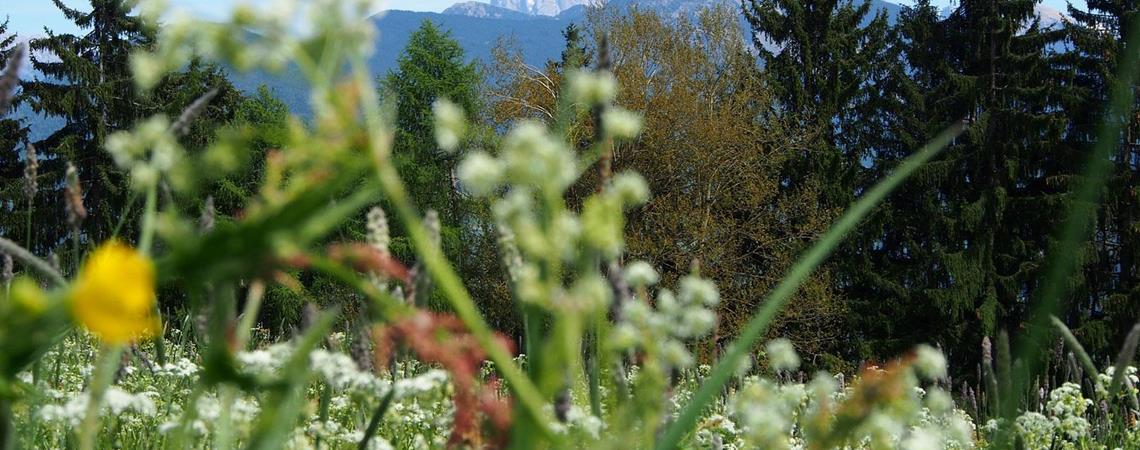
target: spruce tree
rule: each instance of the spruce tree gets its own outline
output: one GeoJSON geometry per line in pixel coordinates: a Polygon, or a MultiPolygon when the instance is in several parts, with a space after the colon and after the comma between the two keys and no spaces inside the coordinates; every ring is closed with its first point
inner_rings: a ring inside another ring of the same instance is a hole
{"type": "Polygon", "coordinates": [[[130,75],[128,59],[132,50],[151,44],[155,32],[146,27],[140,18],[131,14],[131,3],[123,0],[91,0],[89,11],[74,10],[58,0],[53,0],[57,8],[83,32],[79,34],[57,34],[47,29],[47,37],[31,40],[32,64],[38,75],[38,80],[23,83],[26,103],[39,114],[62,118],[64,123],[62,127],[34,144],[40,151],[41,191],[37,199],[36,234],[32,251],[42,254],[52,252],[68,230],[60,207],[62,196],[61,189],[65,163],[71,162],[78,168],[84,192],[84,199],[90,215],[84,229],[91,238],[98,240],[108,237],[123,212],[129,191],[125,176],[116,167],[111,157],[101,146],[105,137],[115,130],[128,128],[138,119],[153,111],[148,102],[140,102],[130,75]]]}
{"type": "Polygon", "coordinates": [[[1094,237],[1095,253],[1087,262],[1075,295],[1064,316],[1086,347],[1097,353],[1106,354],[1119,348],[1125,332],[1136,319],[1140,290],[1136,283],[1140,274],[1140,229],[1135,225],[1140,219],[1140,173],[1140,115],[1135,105],[1127,117],[1105,118],[1110,87],[1125,49],[1125,35],[1130,25],[1140,14],[1140,2],[1133,0],[1088,0],[1086,10],[1071,5],[1065,31],[1070,50],[1063,55],[1060,67],[1066,70],[1064,81],[1075,87],[1075,95],[1066,96],[1066,112],[1072,121],[1065,140],[1083,154],[1090,152],[1095,142],[1097,127],[1105,120],[1119,120],[1125,123],[1123,138],[1113,158],[1114,168],[1102,196],[1103,202],[1096,218],[1094,237]]]}
{"type": "Polygon", "coordinates": [[[140,119],[159,113],[174,117],[197,98],[213,88],[218,88],[219,93],[182,141],[190,150],[202,148],[210,138],[212,129],[230,120],[241,97],[218,67],[193,63],[184,71],[166,78],[149,96],[137,91],[130,70],[130,53],[150,47],[156,31],[132,11],[134,2],[123,0],[89,0],[90,9],[86,11],[71,8],[58,0],[53,0],[57,8],[83,32],[79,34],[57,34],[47,29],[47,37],[31,40],[31,62],[39,78],[23,83],[22,101],[38,114],[62,119],[63,126],[34,143],[40,154],[40,178],[32,250],[40,255],[54,252],[70,231],[62,210],[62,183],[66,163],[73,163],[78,170],[85,206],[89,214],[81,229],[82,237],[90,243],[105,240],[117,231],[119,236],[130,236],[140,207],[131,201],[128,179],[102,147],[105,137],[115,131],[130,128],[140,119]]]}
{"type": "MultiPolygon", "coordinates": [[[[915,116],[910,146],[930,138],[941,129],[965,118],[971,125],[936,161],[927,164],[902,192],[893,195],[893,214],[878,250],[896,264],[884,267],[880,291],[913,323],[879,332],[870,338],[886,341],[895,339],[936,341],[948,349],[973,347],[1002,328],[1016,333],[1024,320],[1043,271],[1051,237],[1066,209],[1066,194],[1076,166],[1074,152],[1060,142],[1068,122],[1057,102],[1069,92],[1058,81],[1050,45],[1060,36],[1041,27],[1034,15],[1035,1],[966,0],[941,20],[927,1],[905,12],[899,25],[907,64],[911,72],[910,91],[921,97],[907,113],[915,116]]],[[[972,367],[976,351],[952,355],[957,367],[972,367]]],[[[907,154],[900,149],[898,159],[907,154]]]]}
{"type": "MultiPolygon", "coordinates": [[[[854,3],[850,1],[749,0],[744,8],[763,67],[763,77],[776,99],[773,115],[796,128],[800,141],[793,144],[799,151],[787,159],[781,175],[781,194],[788,200],[802,201],[804,193],[811,193],[813,204],[808,207],[833,217],[850,205],[875,178],[876,167],[866,164],[886,149],[897,147],[890,111],[899,107],[898,78],[906,78],[899,63],[886,11],[873,11],[869,2],[854,3]]],[[[850,300],[868,299],[858,288],[866,279],[875,277],[877,269],[863,251],[879,237],[861,228],[857,235],[846,242],[829,265],[837,288],[850,300]]],[[[854,334],[865,326],[883,327],[885,322],[874,313],[882,303],[868,301],[871,307],[865,316],[849,316],[846,326],[854,334]],[[861,318],[871,318],[866,325],[861,318]]],[[[869,357],[868,353],[886,349],[867,349],[863,352],[849,346],[850,358],[869,357]]],[[[792,243],[796,251],[804,251],[811,239],[797,239],[792,243]]]]}
{"type": "MultiPolygon", "coordinates": [[[[0,110],[0,181],[0,220],[0,233],[13,237],[20,236],[21,243],[26,233],[26,217],[28,191],[25,176],[25,144],[29,128],[27,123],[16,116],[19,88],[18,79],[8,81],[18,83],[9,89],[5,82],[0,82],[0,97],[7,99],[1,103],[6,103],[9,107],[0,110]]],[[[6,71],[9,60],[19,45],[16,34],[8,32],[9,20],[5,19],[0,25],[0,71],[6,71]]],[[[13,73],[18,76],[23,74],[13,73]]]]}

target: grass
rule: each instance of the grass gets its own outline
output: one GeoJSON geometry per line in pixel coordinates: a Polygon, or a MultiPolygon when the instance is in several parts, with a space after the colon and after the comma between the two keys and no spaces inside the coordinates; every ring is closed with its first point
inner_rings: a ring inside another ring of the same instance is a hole
{"type": "MultiPolygon", "coordinates": [[[[291,55],[309,79],[316,116],[313,127],[296,126],[242,218],[217,229],[179,235],[157,233],[160,214],[169,230],[194,230],[194,220],[158,200],[161,151],[177,153],[176,162],[199,157],[170,143],[175,129],[157,139],[143,128],[113,134],[108,150],[138,147],[154,154],[117,154],[124,170],[149,168],[159,179],[135,179],[131,187],[145,198],[138,249],[157,273],[121,281],[125,289],[178,288],[193,305],[151,340],[141,327],[130,344],[107,339],[99,324],[73,315],[74,304],[93,301],[71,287],[84,282],[82,269],[70,279],[11,240],[0,238],[0,250],[18,260],[27,270],[9,283],[0,308],[0,441],[5,447],[296,448],[582,447],[725,448],[1140,448],[1136,371],[1131,364],[1140,336],[1138,325],[1112,366],[1099,369],[1055,313],[1073,258],[1055,258],[1028,332],[1018,340],[1014,354],[1005,335],[998,337],[996,361],[986,360],[984,383],[953,398],[947,385],[945,357],[925,345],[880,367],[868,366],[853,376],[800,373],[791,346],[770,343],[754,368],[747,365],[771,322],[808,276],[873,208],[968,126],[958,123],[919,150],[856,202],[792,268],[716,364],[698,365],[688,348],[710,333],[719,296],[715,285],[695,271],[672,288],[661,286],[648,264],[621,261],[624,214],[647,200],[648,188],[636,173],[610,174],[606,162],[613,143],[633,136],[609,136],[605,122],[586,157],[572,153],[563,136],[541,124],[521,123],[504,136],[501,152],[461,163],[460,182],[478,189],[495,212],[496,227],[516,239],[502,241],[504,253],[520,256],[509,264],[514,298],[527,313],[526,357],[516,357],[487,323],[410,199],[390,159],[394,130],[365,68],[371,23],[358,21],[350,3],[327,9],[305,37],[295,38],[278,22],[255,15],[228,23],[185,23],[161,38],[153,53],[136,55],[138,70],[176,70],[192,48],[227,65],[272,65],[236,37],[258,39],[256,48],[291,55]],[[293,336],[267,336],[254,326],[269,275],[292,270],[310,270],[328,275],[356,293],[311,316],[293,336]],[[335,241],[334,232],[381,196],[391,204],[426,272],[414,274],[383,247],[335,241]],[[1042,378],[1037,356],[1042,341],[1058,332],[1073,353],[1071,370],[1061,377],[1042,378]],[[574,178],[593,167],[602,160],[598,190],[575,211],[562,201],[574,178]],[[417,277],[428,276],[451,307],[448,313],[425,311],[410,301],[417,277]],[[350,308],[365,314],[348,329],[335,328],[340,310],[350,308]],[[248,294],[239,318],[236,297],[248,294]]],[[[1061,255],[1088,236],[1081,220],[1095,209],[1121,125],[1111,119],[1104,125],[1057,250],[1061,255]]],[[[576,73],[559,110],[634,120],[613,104],[612,76],[604,71],[576,73]]],[[[1122,66],[1108,117],[1120,117],[1130,108],[1139,55],[1132,51],[1122,66]]],[[[107,310],[128,311],[139,306],[108,294],[107,310]]],[[[1140,22],[1128,45],[1140,46],[1140,22]]]]}

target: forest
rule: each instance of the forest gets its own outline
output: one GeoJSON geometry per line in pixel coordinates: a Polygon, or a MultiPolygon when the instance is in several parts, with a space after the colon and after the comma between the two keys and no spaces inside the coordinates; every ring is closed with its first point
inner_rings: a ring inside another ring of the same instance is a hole
{"type": "Polygon", "coordinates": [[[748,0],[720,3],[677,17],[645,7],[593,5],[561,31],[562,55],[541,65],[530,64],[517,38],[501,37],[488,60],[473,59],[449,30],[427,19],[411,34],[392,71],[375,74],[367,59],[385,40],[369,0],[282,0],[239,7],[222,21],[170,15],[161,0],[86,0],[82,9],[52,0],[79,32],[20,36],[0,24],[0,448],[274,448],[1140,449],[1140,381],[1135,367],[1140,325],[1140,1],[1088,0],[1048,24],[1037,13],[1037,0],[959,0],[949,8],[918,0],[892,15],[861,0],[748,0]],[[240,90],[235,77],[297,76],[307,91],[240,90]],[[284,98],[304,98],[303,112],[284,98]]]}

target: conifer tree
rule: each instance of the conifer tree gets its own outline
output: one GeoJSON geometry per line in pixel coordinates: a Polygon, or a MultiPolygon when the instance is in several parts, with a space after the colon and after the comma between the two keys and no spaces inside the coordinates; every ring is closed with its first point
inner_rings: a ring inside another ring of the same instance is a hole
{"type": "Polygon", "coordinates": [[[130,70],[129,57],[132,52],[147,48],[154,41],[155,29],[131,11],[135,2],[123,0],[89,0],[90,10],[74,9],[58,0],[52,0],[61,13],[81,30],[81,34],[60,34],[47,30],[47,37],[31,40],[31,61],[38,79],[23,82],[22,101],[38,114],[62,119],[62,126],[34,144],[40,154],[40,192],[37,197],[36,224],[32,250],[40,255],[53,252],[70,230],[60,209],[65,164],[72,163],[77,167],[88,217],[80,231],[88,242],[102,241],[117,231],[119,236],[130,236],[139,207],[131,202],[128,179],[102,147],[105,137],[115,131],[132,127],[137,120],[159,113],[174,117],[197,98],[213,88],[219,88],[219,94],[183,139],[188,149],[202,148],[212,134],[210,130],[230,120],[241,96],[217,67],[193,63],[187,69],[164,80],[151,95],[137,92],[130,70]]]}
{"type": "MultiPolygon", "coordinates": [[[[0,104],[0,161],[0,199],[5,200],[0,202],[0,231],[13,237],[20,236],[21,243],[27,237],[29,197],[34,191],[30,189],[33,178],[28,177],[34,174],[26,170],[26,144],[29,128],[28,123],[17,116],[19,84],[23,71],[12,72],[17,78],[0,82],[0,97],[5,98],[0,104]]],[[[4,66],[3,71],[14,70],[7,67],[19,44],[16,35],[8,32],[9,20],[5,19],[0,25],[0,66],[4,66]]],[[[23,60],[13,63],[23,66],[23,60]]]]}
{"type": "MultiPolygon", "coordinates": [[[[774,114],[794,126],[800,139],[795,146],[803,150],[788,157],[781,174],[781,193],[788,199],[799,199],[807,192],[812,193],[813,208],[827,217],[834,217],[853,202],[862,190],[874,183],[878,166],[867,167],[867,163],[888,149],[897,147],[890,111],[899,108],[899,78],[906,78],[899,64],[892,31],[885,10],[873,11],[869,2],[856,3],[849,0],[749,0],[744,8],[763,67],[762,75],[775,96],[774,114]]],[[[859,299],[864,293],[856,289],[865,279],[875,277],[878,270],[862,251],[879,237],[862,228],[846,242],[829,265],[837,288],[847,299],[859,299]]],[[[850,317],[844,327],[854,333],[859,327],[859,317],[850,317]]],[[[796,251],[803,251],[810,242],[810,237],[792,243],[796,251]]],[[[872,355],[847,354],[852,360],[872,355]]],[[[882,327],[882,320],[875,320],[874,326],[882,327]]]]}
{"type": "MultiPolygon", "coordinates": [[[[398,59],[398,67],[382,80],[383,92],[395,102],[397,131],[394,149],[394,163],[401,174],[413,200],[423,214],[432,209],[439,214],[442,246],[449,259],[454,262],[482,308],[491,316],[492,325],[504,330],[514,321],[513,308],[503,308],[506,299],[505,282],[499,265],[487,263],[497,260],[494,246],[496,237],[487,205],[464,194],[457,182],[454,172],[467,144],[477,145],[491,134],[489,127],[481,125],[482,103],[479,92],[482,76],[475,63],[470,61],[457,41],[431,21],[425,20],[410,37],[408,45],[398,59]],[[437,145],[434,134],[433,103],[444,98],[463,109],[472,125],[468,127],[468,137],[456,151],[445,151],[437,145]]],[[[409,261],[411,257],[404,231],[398,223],[393,226],[392,250],[397,256],[409,261]]],[[[432,300],[433,306],[442,305],[441,301],[432,300]]]]}
{"type": "MultiPolygon", "coordinates": [[[[15,118],[15,108],[13,104],[8,110],[0,110],[0,179],[6,180],[0,187],[0,198],[9,199],[16,199],[21,198],[21,192],[23,169],[22,161],[18,153],[22,148],[22,143],[26,136],[27,126],[15,118]]],[[[0,25],[0,70],[1,72],[18,44],[16,34],[8,32],[9,20],[4,20],[0,25]]],[[[7,96],[10,100],[17,92],[0,92],[0,96],[7,96]]],[[[15,212],[5,205],[0,210],[9,215],[15,212]]],[[[0,224],[1,229],[7,230],[10,224],[6,221],[0,224]]],[[[24,202],[14,202],[20,205],[24,202]]]]}
{"type": "Polygon", "coordinates": [[[58,205],[62,196],[57,187],[62,185],[65,162],[71,162],[79,169],[87,209],[91,214],[84,228],[95,240],[107,237],[120,218],[129,190],[124,175],[117,170],[110,156],[101,146],[105,137],[113,131],[129,127],[138,119],[153,111],[146,103],[140,102],[130,75],[128,58],[133,49],[151,44],[155,33],[137,16],[131,14],[131,2],[120,0],[90,0],[90,11],[74,9],[57,0],[53,0],[60,12],[83,32],[79,34],[57,34],[47,29],[47,37],[31,40],[32,65],[38,74],[38,79],[23,83],[26,102],[38,114],[63,118],[64,126],[34,144],[41,153],[41,193],[36,203],[45,206],[35,220],[37,226],[34,251],[43,254],[51,252],[66,230],[58,205]]]}
{"type": "MultiPolygon", "coordinates": [[[[1073,171],[1078,170],[1074,153],[1060,143],[1067,121],[1057,103],[1068,91],[1059,84],[1049,47],[1060,35],[1042,28],[1034,15],[1035,1],[965,0],[943,20],[926,1],[908,10],[900,24],[912,84],[910,90],[923,96],[908,113],[916,120],[912,142],[924,141],[955,121],[968,120],[972,126],[935,161],[928,164],[893,201],[893,216],[877,250],[897,264],[883,267],[878,293],[914,324],[868,330],[868,341],[932,339],[947,348],[973,348],[983,337],[1004,329],[1017,332],[1036,291],[1052,236],[1064,214],[1073,171]]],[[[959,367],[971,367],[976,351],[952,355],[959,367]]]]}
{"type": "Polygon", "coordinates": [[[451,36],[426,19],[410,37],[406,48],[399,58],[397,68],[383,80],[383,86],[394,99],[397,110],[396,120],[397,132],[395,147],[395,161],[416,204],[423,210],[434,209],[440,213],[446,225],[455,227],[461,209],[453,181],[452,173],[457,160],[456,156],[438,148],[434,139],[432,105],[436,100],[447,99],[462,108],[470,117],[480,111],[481,105],[477,88],[482,78],[475,64],[468,61],[465,52],[451,36]]]}
{"type": "Polygon", "coordinates": [[[1062,56],[1060,67],[1066,70],[1065,81],[1075,87],[1075,95],[1066,96],[1066,112],[1072,123],[1066,134],[1066,141],[1085,155],[1095,143],[1097,127],[1105,120],[1120,120],[1126,124],[1121,142],[1113,157],[1114,166],[1096,219],[1094,237],[1095,255],[1087,261],[1075,297],[1064,316],[1086,347],[1102,355],[1120,347],[1125,332],[1136,319],[1140,288],[1136,283],[1140,274],[1140,229],[1135,225],[1140,219],[1140,173],[1140,108],[1134,106],[1128,117],[1106,118],[1105,113],[1110,87],[1125,49],[1125,35],[1133,21],[1140,17],[1140,2],[1133,0],[1088,0],[1086,10],[1070,4],[1065,32],[1071,49],[1062,56]]]}

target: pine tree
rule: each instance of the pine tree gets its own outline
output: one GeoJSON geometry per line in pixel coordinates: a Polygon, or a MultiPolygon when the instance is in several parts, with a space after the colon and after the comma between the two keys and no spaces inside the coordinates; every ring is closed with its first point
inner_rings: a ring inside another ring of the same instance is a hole
{"type": "MultiPolygon", "coordinates": [[[[1140,276],[1140,229],[1135,225],[1140,219],[1140,173],[1140,107],[1134,107],[1130,116],[1111,120],[1122,120],[1126,124],[1122,142],[1113,158],[1114,168],[1103,194],[1103,202],[1096,219],[1094,237],[1095,255],[1087,264],[1073,302],[1064,315],[1083,342],[1092,351],[1105,355],[1119,347],[1125,332],[1136,319],[1140,290],[1136,282],[1140,276]]],[[[1065,33],[1071,48],[1062,58],[1060,66],[1067,70],[1065,81],[1075,86],[1076,94],[1067,97],[1066,113],[1073,121],[1065,136],[1070,145],[1087,153],[1095,143],[1097,127],[1104,121],[1110,87],[1125,49],[1125,35],[1130,25],[1140,14],[1140,2],[1133,0],[1089,0],[1084,10],[1070,4],[1065,33]]]]}

